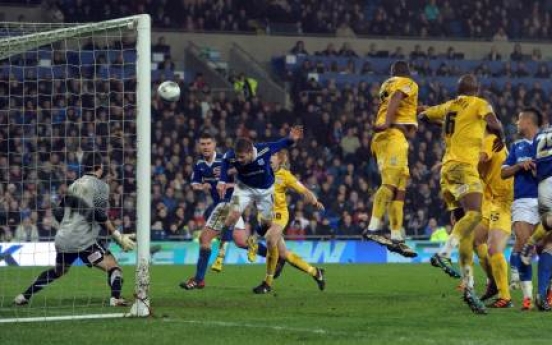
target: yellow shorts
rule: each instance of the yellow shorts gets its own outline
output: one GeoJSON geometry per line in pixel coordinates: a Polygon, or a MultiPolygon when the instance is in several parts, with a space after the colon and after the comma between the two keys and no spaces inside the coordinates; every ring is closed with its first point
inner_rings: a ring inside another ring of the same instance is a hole
{"type": "Polygon", "coordinates": [[[284,230],[287,225],[289,221],[289,212],[287,209],[283,210],[274,208],[273,212],[274,216],[273,215],[272,223],[281,226],[284,230]]]}
{"type": "Polygon", "coordinates": [[[442,196],[449,210],[452,210],[460,207],[459,200],[468,194],[475,193],[483,193],[483,187],[476,167],[469,164],[457,162],[448,162],[442,167],[441,174],[441,190],[442,196]]]}
{"type": "Polygon", "coordinates": [[[491,212],[492,206],[492,196],[487,188],[486,187],[483,194],[482,205],[482,223],[488,227],[490,223],[491,212]]]}
{"type": "Polygon", "coordinates": [[[503,231],[508,234],[511,234],[512,229],[511,216],[511,202],[504,201],[498,200],[494,200],[491,207],[490,220],[489,229],[494,230],[499,230],[503,231]]]}
{"type": "Polygon", "coordinates": [[[405,190],[409,175],[408,160],[408,155],[409,145],[403,133],[399,129],[392,128],[383,132],[375,134],[372,140],[371,149],[377,161],[378,167],[382,180],[382,184],[393,186],[400,190],[405,190]]]}

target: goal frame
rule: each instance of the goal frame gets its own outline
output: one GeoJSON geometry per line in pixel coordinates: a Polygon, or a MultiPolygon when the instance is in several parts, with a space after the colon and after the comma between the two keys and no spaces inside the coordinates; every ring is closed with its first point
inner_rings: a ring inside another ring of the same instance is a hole
{"type": "Polygon", "coordinates": [[[136,30],[136,78],[137,82],[136,93],[137,160],[136,173],[137,188],[136,213],[136,236],[137,246],[135,272],[134,301],[129,311],[125,313],[113,313],[81,315],[30,317],[0,319],[0,323],[47,321],[128,317],[146,317],[151,315],[149,292],[150,278],[149,270],[150,262],[151,186],[150,170],[151,162],[151,17],[147,14],[138,15],[100,22],[73,25],[73,26],[17,36],[8,37],[0,39],[0,60],[45,45],[82,35],[91,34],[97,31],[106,31],[123,29],[131,29],[136,30]]]}

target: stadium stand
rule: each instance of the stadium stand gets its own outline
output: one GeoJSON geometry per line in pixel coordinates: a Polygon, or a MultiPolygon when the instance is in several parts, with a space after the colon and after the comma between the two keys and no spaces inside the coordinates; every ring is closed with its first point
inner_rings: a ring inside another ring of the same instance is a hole
{"type": "MultiPolygon", "coordinates": [[[[386,76],[392,59],[410,56],[420,90],[420,103],[433,104],[448,99],[453,92],[458,74],[473,71],[483,80],[483,94],[492,101],[511,139],[515,133],[515,114],[522,107],[528,105],[538,106],[548,115],[552,110],[550,61],[543,61],[539,50],[527,55],[517,49],[509,56],[500,56],[492,51],[482,60],[463,60],[463,53],[452,50],[441,52],[415,50],[411,52],[370,50],[356,53],[346,46],[309,54],[309,48],[300,43],[289,55],[273,57],[273,70],[290,85],[295,105],[292,110],[265,102],[258,95],[246,101],[229,93],[211,90],[200,74],[184,80],[174,73],[174,65],[170,59],[170,46],[160,40],[154,43],[153,50],[166,56],[160,67],[152,72],[154,89],[163,80],[176,80],[184,91],[179,103],[168,104],[153,98],[152,151],[152,238],[157,239],[191,239],[204,223],[203,213],[210,201],[208,195],[193,192],[189,184],[195,155],[195,140],[202,131],[210,131],[218,137],[221,151],[231,146],[235,136],[246,136],[259,141],[272,140],[282,135],[295,121],[305,124],[308,138],[291,151],[291,168],[319,197],[328,209],[324,213],[314,210],[292,195],[290,235],[301,238],[307,235],[323,237],[356,235],[364,228],[371,212],[373,189],[379,182],[376,164],[370,153],[370,142],[373,132],[372,125],[377,107],[379,82],[386,76]]],[[[464,2],[460,6],[475,6],[482,17],[464,18],[455,16],[448,1],[374,1],[365,7],[363,1],[171,1],[136,1],[129,5],[125,2],[64,0],[57,3],[66,15],[79,21],[103,20],[144,11],[152,14],[156,27],[201,31],[249,31],[269,26],[273,29],[285,19],[296,28],[298,23],[302,32],[331,34],[345,20],[357,34],[385,35],[478,37],[487,39],[520,38],[538,38],[550,31],[550,20],[542,9],[550,9],[550,1],[532,1],[530,6],[519,7],[521,2],[507,0],[464,2]],[[325,18],[330,13],[334,13],[323,28],[309,24],[325,18]],[[394,25],[405,18],[416,21],[410,28],[394,25]],[[493,29],[500,26],[503,30],[498,37],[493,29]],[[534,20],[525,22],[526,15],[531,15],[534,20]]],[[[42,171],[23,170],[17,165],[1,170],[3,179],[22,180],[37,175],[53,184],[0,184],[0,240],[10,240],[20,224],[36,224],[41,240],[52,237],[50,199],[64,190],[64,186],[55,182],[76,176],[78,169],[77,158],[64,163],[56,153],[40,157],[49,162],[42,171]],[[34,212],[32,203],[40,203],[41,214],[34,212]]],[[[407,195],[404,225],[408,236],[427,237],[426,226],[433,217],[440,225],[448,222],[439,195],[439,174],[436,167],[443,150],[438,139],[440,129],[421,124],[418,136],[412,141],[410,156],[412,180],[407,195]]],[[[29,78],[42,78],[48,69],[40,68],[37,60],[27,59],[25,63],[0,66],[0,124],[12,124],[0,127],[0,166],[7,166],[7,152],[26,152],[17,159],[25,160],[38,153],[48,151],[40,146],[9,139],[8,129],[18,131],[34,119],[64,126],[81,115],[90,121],[92,114],[78,114],[73,103],[67,104],[67,111],[58,115],[38,110],[52,107],[46,102],[24,105],[23,110],[8,114],[9,99],[6,84],[29,78]]],[[[100,50],[68,53],[66,58],[83,67],[83,73],[96,74],[100,81],[134,72],[116,66],[119,58],[132,61],[136,54],[130,49],[119,57],[105,47],[100,50]]],[[[134,214],[127,211],[115,191],[111,201],[113,218],[118,218],[125,231],[133,231],[134,214]]],[[[54,69],[54,75],[70,77],[77,71],[54,69]]],[[[61,94],[63,85],[54,85],[56,91],[43,87],[44,94],[61,94]]],[[[55,53],[44,50],[30,56],[56,58],[55,53]]],[[[116,182],[112,189],[116,191],[117,183],[135,184],[135,178],[116,182]]],[[[69,143],[55,142],[56,150],[63,150],[69,143]]],[[[255,217],[248,214],[248,227],[256,223],[255,217]]],[[[133,167],[127,164],[127,176],[134,176],[133,167]]],[[[82,85],[75,79],[72,87],[79,89],[82,85]]],[[[47,134],[45,128],[39,128],[37,135],[47,134]]]]}

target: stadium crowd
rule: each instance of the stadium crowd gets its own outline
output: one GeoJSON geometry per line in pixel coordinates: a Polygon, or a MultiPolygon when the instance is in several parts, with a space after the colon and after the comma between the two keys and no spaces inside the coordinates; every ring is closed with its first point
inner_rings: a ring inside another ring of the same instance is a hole
{"type": "MultiPolygon", "coordinates": [[[[401,48],[384,54],[373,45],[368,52],[357,52],[346,44],[310,54],[301,41],[289,53],[305,58],[297,69],[285,71],[284,77],[292,85],[295,107],[290,111],[277,104],[267,104],[258,96],[248,97],[222,92],[213,92],[199,73],[190,83],[177,78],[183,91],[180,102],[168,104],[154,96],[152,110],[152,238],[192,239],[205,222],[204,212],[211,203],[207,194],[193,192],[189,183],[196,155],[195,140],[202,131],[210,131],[218,138],[220,152],[229,149],[237,136],[246,136],[257,141],[267,141],[283,136],[291,125],[301,122],[306,128],[306,139],[290,152],[292,171],[317,194],[326,207],[326,212],[319,212],[306,205],[295,195],[291,195],[291,219],[287,234],[295,239],[310,236],[355,236],[366,227],[372,205],[373,189],[380,183],[376,163],[370,153],[373,120],[377,109],[379,84],[373,81],[356,81],[339,84],[331,78],[321,82],[309,77],[313,73],[338,73],[342,75],[374,75],[380,82],[387,76],[371,67],[370,58],[409,58],[413,63],[414,76],[420,85],[420,103],[431,105],[449,99],[454,92],[433,77],[455,77],[462,73],[453,62],[463,57],[452,48],[445,52],[437,52],[431,47],[404,53],[401,48]],[[321,57],[352,59],[344,65],[318,63],[321,57]],[[355,59],[366,59],[359,69],[355,59]]],[[[24,82],[6,74],[0,80],[0,205],[0,241],[47,239],[55,232],[51,207],[79,173],[79,160],[83,151],[98,150],[107,153],[111,161],[109,177],[112,192],[110,216],[128,233],[135,230],[135,166],[134,79],[105,81],[94,74],[88,78],[76,78],[66,82],[36,81],[24,82]]],[[[461,18],[466,11],[450,11],[450,1],[313,1],[278,0],[274,1],[227,0],[221,1],[143,1],[63,0],[47,2],[49,6],[58,6],[66,17],[79,21],[101,20],[142,12],[152,13],[156,27],[179,28],[195,31],[224,30],[245,31],[290,19],[305,32],[334,33],[343,21],[351,24],[352,31],[386,35],[432,35],[448,31],[441,26],[461,21],[462,36],[493,37],[490,27],[502,27],[501,37],[537,37],[548,30],[550,1],[532,1],[521,8],[519,1],[489,0],[461,3],[462,8],[474,5],[476,16],[461,18]],[[391,25],[411,21],[421,32],[395,32],[396,27],[406,31],[409,25],[391,25]],[[311,24],[321,22],[327,27],[321,28],[311,24]],[[382,17],[387,25],[376,24],[382,17]]],[[[472,72],[488,79],[512,77],[512,81],[488,84],[481,91],[494,105],[506,128],[510,141],[515,137],[515,114],[525,105],[538,106],[547,114],[552,113],[552,99],[538,81],[550,78],[550,71],[537,46],[530,54],[517,46],[508,58],[491,50],[472,72]],[[492,71],[487,64],[501,60],[501,69],[492,71]],[[533,73],[525,64],[539,64],[533,73]],[[514,78],[525,78],[523,82],[515,82],[514,78]]],[[[436,226],[449,223],[439,196],[439,159],[442,154],[439,129],[422,123],[410,146],[411,180],[405,207],[405,232],[411,236],[428,237],[436,226]]],[[[170,48],[161,38],[151,49],[166,56],[159,69],[171,69],[170,48]]],[[[154,76],[153,91],[165,76],[161,73],[154,76]]],[[[256,223],[255,215],[248,213],[248,227],[256,223]]],[[[96,61],[100,65],[118,62],[96,61]]]]}
{"type": "Polygon", "coordinates": [[[141,13],[148,13],[152,16],[154,27],[200,32],[208,31],[273,32],[284,31],[297,34],[332,34],[342,37],[349,37],[357,35],[382,36],[462,37],[502,41],[513,39],[548,39],[552,33],[551,10],[552,2],[548,0],[485,0],[457,2],[450,0],[314,0],[221,0],[216,1],[196,0],[147,0],[125,1],[91,0],[49,0],[48,6],[57,8],[65,20],[82,22],[103,20],[141,13]]]}
{"type": "MultiPolygon", "coordinates": [[[[366,227],[372,205],[373,189],[380,183],[376,164],[370,152],[370,140],[373,134],[372,125],[379,101],[379,84],[367,82],[353,83],[338,87],[330,80],[326,85],[308,78],[309,65],[302,65],[291,77],[296,91],[295,108],[290,111],[277,104],[264,103],[258,96],[247,98],[223,92],[212,92],[200,73],[189,84],[177,78],[183,91],[181,101],[167,104],[154,95],[152,110],[152,238],[157,239],[192,239],[205,221],[204,212],[210,203],[208,194],[193,192],[189,184],[196,154],[195,140],[204,130],[216,134],[221,152],[231,147],[236,136],[245,136],[257,141],[270,141],[284,135],[291,124],[302,123],[306,130],[306,138],[290,152],[292,171],[317,194],[326,207],[326,212],[319,212],[306,205],[296,195],[291,195],[291,220],[287,233],[292,239],[308,236],[355,236],[366,227]]],[[[110,80],[75,79],[68,83],[46,81],[26,83],[7,78],[0,81],[0,172],[5,183],[1,183],[0,240],[48,238],[54,233],[51,207],[79,172],[78,160],[83,151],[98,150],[106,152],[111,161],[109,178],[112,192],[110,216],[127,232],[134,231],[136,178],[134,168],[135,151],[132,133],[135,129],[134,112],[134,80],[110,80]],[[96,87],[96,98],[78,95],[96,87]],[[38,90],[40,95],[26,98],[8,97],[15,94],[35,95],[38,90]],[[94,101],[101,105],[94,114],[94,101]],[[121,141],[122,136],[130,140],[121,141]]],[[[447,224],[448,220],[439,197],[439,174],[438,163],[441,156],[440,129],[421,123],[417,134],[411,141],[410,156],[412,180],[407,195],[404,224],[407,235],[425,237],[430,235],[435,223],[447,224]]],[[[507,83],[502,86],[485,87],[483,92],[493,103],[511,138],[515,135],[515,114],[523,105],[535,105],[550,113],[552,100],[536,85],[507,83]]],[[[420,103],[433,104],[449,99],[451,90],[419,73],[416,78],[420,85],[420,103]]],[[[248,226],[256,224],[255,215],[248,213],[248,226]]],[[[151,85],[154,90],[163,76],[151,85]]]]}

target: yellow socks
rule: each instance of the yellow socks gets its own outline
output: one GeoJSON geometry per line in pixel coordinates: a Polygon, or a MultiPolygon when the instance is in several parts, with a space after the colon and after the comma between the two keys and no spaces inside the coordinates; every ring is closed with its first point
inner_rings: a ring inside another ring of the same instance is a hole
{"type": "Polygon", "coordinates": [[[270,287],[272,284],[274,279],[274,275],[276,268],[279,256],[279,252],[277,246],[269,248],[268,248],[267,252],[266,261],[266,274],[265,281],[270,287]]]}
{"type": "Polygon", "coordinates": [[[292,252],[288,252],[287,258],[286,259],[291,265],[308,274],[312,276],[316,276],[316,268],[312,266],[305,261],[299,256],[296,254],[292,252]]]}
{"type": "Polygon", "coordinates": [[[391,233],[391,239],[396,240],[402,240],[403,236],[402,235],[402,230],[404,219],[404,200],[393,200],[389,206],[389,217],[391,233]]]}
{"type": "Polygon", "coordinates": [[[454,234],[458,234],[460,239],[459,246],[459,258],[461,269],[462,269],[465,286],[472,289],[474,284],[473,269],[473,247],[474,231],[473,231],[482,218],[481,212],[473,211],[468,211],[455,225],[453,231],[454,234]]]}
{"type": "Polygon", "coordinates": [[[490,264],[491,262],[493,276],[499,292],[499,296],[504,299],[509,300],[511,299],[508,280],[508,266],[505,258],[503,253],[494,253],[490,258],[490,264]]]}
{"type": "Polygon", "coordinates": [[[485,273],[488,278],[491,279],[493,278],[493,271],[491,270],[491,266],[489,262],[488,249],[487,243],[483,243],[476,247],[476,251],[479,261],[479,263],[481,267],[485,273]]]}
{"type": "Polygon", "coordinates": [[[539,223],[536,228],[532,236],[529,238],[528,243],[535,245],[545,237],[548,233],[541,223],[539,223]]]}
{"type": "Polygon", "coordinates": [[[375,194],[374,199],[372,215],[369,226],[369,230],[379,230],[382,220],[387,209],[393,198],[393,191],[384,185],[380,186],[375,194]]]}

